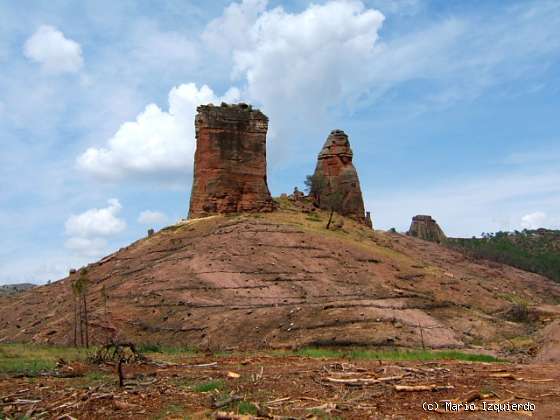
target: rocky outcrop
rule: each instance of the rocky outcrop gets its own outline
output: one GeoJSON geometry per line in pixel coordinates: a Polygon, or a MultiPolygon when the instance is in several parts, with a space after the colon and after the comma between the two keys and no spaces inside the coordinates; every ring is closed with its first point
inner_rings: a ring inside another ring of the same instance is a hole
{"type": "Polygon", "coordinates": [[[371,217],[371,215],[369,211],[366,212],[365,222],[366,226],[373,229],[373,223],[371,217]]]}
{"type": "Polygon", "coordinates": [[[417,215],[412,218],[412,222],[409,230],[407,233],[407,235],[420,238],[421,239],[440,243],[446,240],[446,237],[443,231],[437,223],[431,216],[427,215],[417,215]]]}
{"type": "Polygon", "coordinates": [[[269,212],[275,208],[267,185],[266,164],[266,135],[268,127],[268,118],[261,112],[245,104],[231,105],[223,104],[219,106],[207,105],[198,107],[195,122],[197,144],[195,153],[193,186],[190,201],[189,218],[197,218],[220,213],[255,212],[269,212]]]}
{"type": "Polygon", "coordinates": [[[329,209],[330,205],[322,197],[327,196],[334,193],[340,197],[340,204],[338,212],[343,215],[354,219],[365,224],[366,222],[363,199],[357,172],[352,162],[353,155],[347,135],[341,130],[333,130],[328,137],[321,151],[318,156],[318,160],[313,178],[321,180],[322,187],[313,193],[316,204],[321,208],[329,209]]]}

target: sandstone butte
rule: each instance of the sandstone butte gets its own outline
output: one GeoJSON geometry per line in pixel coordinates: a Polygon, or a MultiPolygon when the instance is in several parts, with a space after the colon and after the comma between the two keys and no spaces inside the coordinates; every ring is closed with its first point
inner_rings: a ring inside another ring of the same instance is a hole
{"type": "Polygon", "coordinates": [[[194,163],[194,175],[189,212],[189,218],[199,218],[214,214],[249,212],[269,212],[274,210],[274,204],[267,185],[266,162],[266,137],[268,126],[268,118],[261,112],[246,104],[228,105],[224,103],[220,106],[206,105],[198,107],[195,121],[196,137],[196,149],[194,163]]]}
{"type": "Polygon", "coordinates": [[[431,216],[427,215],[417,215],[412,218],[412,222],[407,235],[434,242],[440,243],[446,240],[446,236],[443,231],[437,223],[431,216]]]}
{"type": "MultiPolygon", "coordinates": [[[[332,130],[319,154],[314,176],[321,176],[327,179],[328,192],[339,192],[342,196],[342,205],[340,213],[357,221],[365,224],[369,226],[371,223],[371,218],[365,216],[363,199],[357,172],[352,162],[353,156],[347,134],[341,130],[332,130]]],[[[319,198],[318,203],[320,207],[326,208],[319,198]]]]}

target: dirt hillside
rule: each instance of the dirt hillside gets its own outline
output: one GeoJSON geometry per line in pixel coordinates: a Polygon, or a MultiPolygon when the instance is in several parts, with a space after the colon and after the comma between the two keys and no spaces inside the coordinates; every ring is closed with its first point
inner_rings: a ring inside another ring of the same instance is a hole
{"type": "MultiPolygon", "coordinates": [[[[268,214],[209,217],[171,226],[116,252],[89,266],[90,287],[87,294],[93,342],[103,342],[109,337],[131,340],[138,343],[161,343],[213,349],[275,347],[294,347],[308,345],[370,345],[414,347],[484,349],[502,354],[529,357],[545,344],[541,331],[560,317],[560,286],[541,276],[496,263],[473,262],[463,255],[434,243],[400,235],[371,230],[348,219],[336,230],[325,230],[326,213],[303,214],[283,202],[280,211],[268,214]],[[106,305],[102,296],[103,285],[107,295],[106,305]]],[[[72,278],[65,278],[52,284],[35,288],[3,302],[0,312],[0,341],[26,341],[72,344],[74,328],[72,278]]]]}

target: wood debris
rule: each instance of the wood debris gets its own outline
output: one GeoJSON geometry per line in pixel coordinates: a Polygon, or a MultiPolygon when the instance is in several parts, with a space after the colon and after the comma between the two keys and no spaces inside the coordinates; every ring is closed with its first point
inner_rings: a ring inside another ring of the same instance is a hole
{"type": "Polygon", "coordinates": [[[437,391],[454,389],[454,386],[450,385],[441,385],[431,384],[429,385],[394,385],[394,390],[401,392],[407,392],[428,391],[437,391]]]}

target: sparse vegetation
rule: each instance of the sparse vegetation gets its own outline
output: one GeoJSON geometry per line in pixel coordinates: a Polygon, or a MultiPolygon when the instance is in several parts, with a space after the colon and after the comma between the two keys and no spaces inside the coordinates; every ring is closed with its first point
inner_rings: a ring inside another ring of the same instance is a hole
{"type": "Polygon", "coordinates": [[[514,304],[508,312],[509,317],[512,321],[517,322],[528,322],[529,320],[529,313],[527,305],[523,304],[514,304]]]}
{"type": "Polygon", "coordinates": [[[344,358],[352,360],[396,360],[420,361],[439,360],[456,360],[486,362],[499,362],[501,360],[489,355],[466,353],[453,350],[440,351],[424,350],[374,350],[354,348],[354,349],[345,350],[322,348],[303,348],[294,352],[295,354],[306,357],[319,358],[344,358]]]}
{"type": "Polygon", "coordinates": [[[195,392],[203,393],[210,392],[216,390],[223,390],[225,386],[225,385],[224,381],[220,379],[215,379],[217,380],[212,380],[204,382],[199,383],[193,386],[192,389],[195,392]]]}
{"type": "Polygon", "coordinates": [[[89,346],[89,329],[87,301],[87,294],[90,282],[87,268],[82,268],[79,273],[78,278],[74,280],[71,284],[74,300],[74,346],[78,346],[78,336],[79,338],[79,345],[88,348],[89,346]]]}
{"type": "Polygon", "coordinates": [[[183,406],[175,404],[169,404],[162,409],[159,414],[158,414],[153,418],[157,420],[170,418],[183,418],[188,419],[188,417],[178,416],[184,414],[185,409],[183,406]]]}
{"type": "Polygon", "coordinates": [[[334,212],[340,213],[342,208],[344,198],[341,192],[332,189],[328,179],[321,175],[307,175],[305,182],[306,188],[308,192],[313,198],[315,203],[318,207],[328,209],[329,211],[329,216],[326,229],[329,229],[333,219],[334,212]]]}
{"type": "Polygon", "coordinates": [[[104,372],[98,371],[91,371],[93,372],[89,372],[85,375],[85,379],[89,381],[95,382],[102,381],[109,381],[113,380],[113,377],[104,372]]]}
{"type": "Polygon", "coordinates": [[[481,238],[471,238],[449,239],[447,242],[450,247],[460,250],[475,258],[485,259],[506,264],[525,270],[541,274],[555,281],[560,282],[560,230],[553,230],[539,229],[537,230],[527,230],[511,232],[483,233],[481,238]]]}
{"type": "Polygon", "coordinates": [[[247,401],[239,401],[237,404],[236,410],[238,414],[245,415],[256,415],[258,411],[257,407],[252,403],[247,401]]]}
{"type": "Polygon", "coordinates": [[[68,347],[25,344],[0,344],[0,373],[15,374],[25,374],[31,376],[35,375],[42,371],[54,369],[58,360],[62,358],[67,361],[85,360],[88,354],[85,350],[68,347]]]}
{"type": "Polygon", "coordinates": [[[194,348],[186,346],[170,346],[164,345],[157,343],[144,343],[137,346],[138,351],[141,353],[155,353],[177,355],[183,355],[188,356],[195,355],[199,352],[194,348]]]}

